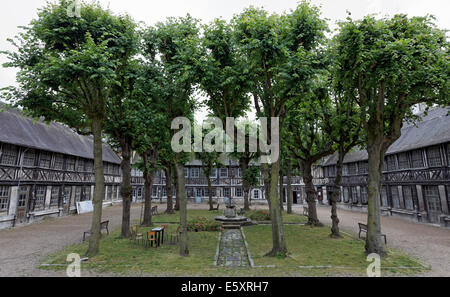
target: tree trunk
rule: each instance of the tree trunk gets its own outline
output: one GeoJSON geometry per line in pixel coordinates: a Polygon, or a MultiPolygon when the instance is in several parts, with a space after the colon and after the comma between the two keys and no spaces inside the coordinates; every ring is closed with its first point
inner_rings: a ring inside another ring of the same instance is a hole
{"type": "Polygon", "coordinates": [[[103,199],[105,195],[105,184],[103,164],[102,129],[102,119],[94,117],[92,120],[92,129],[94,140],[94,162],[95,184],[95,188],[93,200],[94,212],[92,217],[91,234],[88,249],[86,253],[86,257],[93,257],[97,255],[99,251],[101,234],[101,230],[100,228],[102,217],[103,199]]]}
{"type": "Polygon", "coordinates": [[[167,197],[167,208],[166,213],[169,214],[174,214],[173,199],[173,188],[172,171],[172,167],[170,166],[168,166],[166,170],[166,177],[167,197]]]}
{"type": "Polygon", "coordinates": [[[375,253],[383,257],[386,253],[385,248],[381,240],[381,229],[380,206],[382,170],[385,152],[383,149],[381,133],[374,132],[378,128],[369,129],[368,134],[368,151],[369,157],[368,166],[369,170],[368,183],[368,219],[367,223],[368,229],[366,240],[366,253],[369,254],[375,253]]]}
{"type": "Polygon", "coordinates": [[[132,196],[131,175],[131,150],[130,145],[128,141],[124,139],[121,141],[122,155],[122,162],[121,167],[122,171],[122,175],[121,194],[123,202],[122,226],[121,235],[122,238],[129,238],[131,235],[130,229],[131,213],[132,196]]]}
{"type": "Polygon", "coordinates": [[[280,209],[283,213],[284,209],[284,184],[283,179],[284,179],[283,175],[282,170],[280,170],[279,183],[279,195],[280,209]]]}
{"type": "Polygon", "coordinates": [[[265,197],[268,202],[269,210],[273,209],[272,208],[270,196],[270,183],[271,181],[269,171],[269,166],[266,164],[262,164],[261,166],[264,182],[264,192],[265,197]]]}
{"type": "Polygon", "coordinates": [[[177,161],[176,165],[177,177],[177,183],[178,195],[177,200],[179,201],[180,213],[180,244],[179,242],[180,250],[180,256],[186,257],[189,256],[188,240],[187,219],[187,201],[186,192],[185,179],[184,164],[180,163],[177,161]]]}
{"type": "Polygon", "coordinates": [[[338,217],[337,210],[337,201],[339,200],[340,192],[340,188],[342,177],[343,166],[343,162],[345,155],[344,149],[340,145],[338,159],[336,177],[334,182],[332,194],[330,198],[332,208],[331,209],[331,217],[332,221],[331,236],[333,238],[341,238],[339,227],[339,223],[340,221],[338,217]]]}
{"type": "MultiPolygon", "coordinates": [[[[150,160],[149,153],[143,153],[144,165],[145,165],[143,174],[144,178],[144,216],[142,224],[142,226],[149,227],[153,225],[152,218],[152,195],[153,179],[154,171],[149,169],[150,164],[149,163],[150,160]]],[[[153,164],[153,159],[152,162],[153,164]]]]}
{"type": "Polygon", "coordinates": [[[208,191],[209,193],[209,205],[210,209],[208,210],[213,211],[214,205],[213,205],[212,188],[212,184],[210,176],[210,174],[207,174],[208,191]]]}
{"type": "Polygon", "coordinates": [[[307,197],[308,209],[309,210],[308,215],[308,225],[313,226],[324,226],[320,222],[317,215],[316,202],[317,193],[313,184],[312,167],[312,162],[306,159],[304,169],[304,179],[307,197]]]}
{"type": "Polygon", "coordinates": [[[175,183],[176,183],[175,187],[176,191],[176,199],[175,206],[174,210],[177,211],[181,210],[180,209],[180,200],[179,198],[180,196],[178,184],[178,178],[176,173],[175,179],[175,183]]]}
{"type": "Polygon", "coordinates": [[[274,257],[279,256],[283,258],[287,256],[287,250],[284,233],[282,213],[280,207],[278,199],[278,188],[279,166],[279,162],[277,162],[272,164],[271,173],[270,195],[271,215],[272,228],[273,242],[273,249],[266,256],[274,257]]]}
{"type": "Polygon", "coordinates": [[[240,166],[242,174],[242,181],[244,196],[244,210],[246,211],[250,211],[250,184],[245,178],[247,173],[248,167],[248,163],[244,159],[240,160],[240,166]]]}
{"type": "Polygon", "coordinates": [[[293,212],[293,208],[292,210],[293,204],[293,200],[292,181],[292,171],[291,164],[289,161],[287,172],[287,193],[288,191],[287,200],[287,212],[288,214],[292,214],[293,212]]]}

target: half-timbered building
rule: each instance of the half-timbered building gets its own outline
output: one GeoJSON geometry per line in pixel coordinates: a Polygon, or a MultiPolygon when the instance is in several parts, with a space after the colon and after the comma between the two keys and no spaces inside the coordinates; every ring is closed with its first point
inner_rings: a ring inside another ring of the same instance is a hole
{"type": "MultiPolygon", "coordinates": [[[[430,111],[417,125],[405,123],[401,136],[388,150],[384,161],[381,201],[382,214],[405,218],[414,221],[436,224],[450,228],[450,116],[446,116],[450,110],[438,108],[430,111]]],[[[366,151],[357,149],[347,155],[344,161],[343,176],[339,206],[367,212],[367,203],[368,155],[366,151]]],[[[331,185],[336,175],[336,169],[337,155],[334,155],[323,163],[324,183],[321,185],[325,191],[332,189],[331,185]]]]}
{"type": "MultiPolygon", "coordinates": [[[[78,135],[68,128],[58,123],[47,124],[42,121],[36,121],[23,115],[20,110],[9,108],[4,105],[0,105],[0,135],[0,229],[33,222],[49,216],[53,217],[67,215],[76,210],[76,202],[90,200],[93,196],[95,180],[93,170],[93,141],[91,137],[78,135]]],[[[120,159],[108,146],[104,144],[103,155],[106,187],[105,192],[105,204],[110,204],[119,200],[120,170],[120,159]]]]}

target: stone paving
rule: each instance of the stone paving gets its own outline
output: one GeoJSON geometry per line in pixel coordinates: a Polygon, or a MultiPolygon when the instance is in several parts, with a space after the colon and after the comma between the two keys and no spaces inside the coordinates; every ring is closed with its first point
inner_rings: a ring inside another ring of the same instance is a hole
{"type": "Polygon", "coordinates": [[[217,266],[228,267],[250,267],[250,265],[246,247],[242,235],[241,230],[237,229],[238,230],[226,230],[223,232],[219,248],[220,249],[217,264],[217,266]]]}

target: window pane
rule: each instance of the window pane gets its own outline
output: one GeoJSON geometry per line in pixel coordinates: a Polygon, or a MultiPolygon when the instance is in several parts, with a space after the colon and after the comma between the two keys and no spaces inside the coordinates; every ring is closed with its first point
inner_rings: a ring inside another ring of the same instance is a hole
{"type": "Polygon", "coordinates": [[[367,174],[368,172],[368,162],[360,162],[358,168],[359,166],[359,173],[362,174],[367,174]]]}
{"type": "Polygon", "coordinates": [[[51,160],[51,153],[47,152],[41,152],[40,156],[39,167],[44,168],[50,168],[51,160]]]}
{"type": "Polygon", "coordinates": [[[362,204],[367,204],[368,202],[368,196],[367,187],[365,186],[363,187],[361,187],[361,198],[362,204]]]}
{"type": "Polygon", "coordinates": [[[391,189],[391,194],[392,200],[393,208],[400,208],[400,204],[398,188],[397,186],[393,186],[389,188],[391,189]]]}
{"type": "Polygon", "coordinates": [[[391,155],[393,156],[388,156],[387,159],[387,169],[388,171],[392,171],[397,170],[396,159],[395,160],[395,155],[391,155]]]}
{"type": "Polygon", "coordinates": [[[417,151],[413,151],[411,155],[412,163],[412,167],[415,168],[420,168],[424,167],[423,157],[422,155],[422,151],[420,150],[415,150],[417,151]]]}
{"type": "Polygon", "coordinates": [[[427,151],[428,164],[431,168],[432,167],[442,166],[442,162],[441,158],[440,151],[439,147],[435,147],[433,148],[429,148],[427,151]]]}
{"type": "Polygon", "coordinates": [[[228,168],[221,168],[220,171],[220,177],[223,178],[227,178],[228,176],[228,168]]]}
{"type": "Polygon", "coordinates": [[[59,202],[60,187],[52,187],[52,191],[51,196],[50,206],[58,206],[59,202]]]}
{"type": "Polygon", "coordinates": [[[349,175],[353,175],[357,174],[357,164],[355,163],[352,163],[348,164],[348,173],[349,175]]]}
{"type": "Polygon", "coordinates": [[[350,195],[349,193],[349,189],[348,187],[344,187],[343,191],[344,197],[344,202],[347,203],[348,203],[350,198],[349,195],[350,195]]]}
{"type": "Polygon", "coordinates": [[[16,165],[17,163],[18,150],[17,147],[11,145],[3,144],[1,156],[1,164],[8,165],[16,165]]]}
{"type": "Polygon", "coordinates": [[[68,157],[66,163],[67,167],[66,170],[69,171],[75,171],[75,158],[73,157],[68,157]]]}
{"type": "Polygon", "coordinates": [[[408,157],[409,156],[405,153],[403,153],[398,155],[399,169],[406,169],[410,168],[408,157]]]}
{"type": "Polygon", "coordinates": [[[405,208],[408,210],[414,210],[415,200],[416,202],[416,196],[415,187],[413,186],[403,186],[403,195],[405,204],[405,208]]]}
{"type": "Polygon", "coordinates": [[[45,203],[46,187],[44,186],[38,186],[36,187],[35,196],[35,210],[41,210],[45,208],[45,203]]]}
{"type": "Polygon", "coordinates": [[[389,205],[387,195],[387,190],[385,186],[382,187],[381,196],[381,203],[383,207],[388,207],[389,205]]]}
{"type": "Polygon", "coordinates": [[[63,169],[64,157],[62,155],[58,154],[55,156],[55,160],[54,169],[61,170],[63,169]]]}
{"type": "Polygon", "coordinates": [[[9,187],[5,186],[0,186],[0,212],[6,212],[8,211],[9,201],[9,187]]]}
{"type": "Polygon", "coordinates": [[[29,150],[25,152],[23,160],[23,166],[29,167],[33,167],[35,166],[35,162],[36,154],[35,150],[29,150]]]}

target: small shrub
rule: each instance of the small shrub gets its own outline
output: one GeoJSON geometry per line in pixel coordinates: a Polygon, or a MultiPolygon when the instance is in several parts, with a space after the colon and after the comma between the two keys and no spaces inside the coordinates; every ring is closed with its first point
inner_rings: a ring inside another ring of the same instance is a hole
{"type": "Polygon", "coordinates": [[[249,213],[248,218],[249,218],[253,221],[270,221],[271,219],[271,217],[268,211],[262,210],[257,210],[249,213]]]}
{"type": "Polygon", "coordinates": [[[220,230],[221,224],[214,220],[209,219],[205,217],[198,217],[193,220],[188,222],[188,228],[187,226],[188,231],[194,231],[203,232],[201,231],[210,232],[214,232],[220,230]]]}

